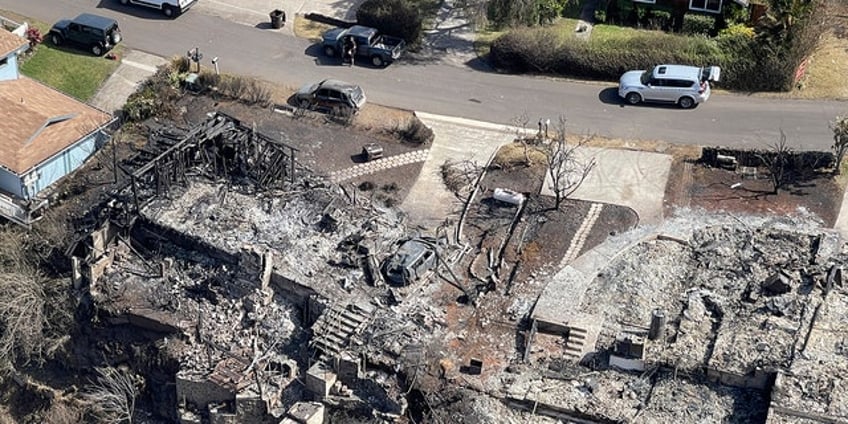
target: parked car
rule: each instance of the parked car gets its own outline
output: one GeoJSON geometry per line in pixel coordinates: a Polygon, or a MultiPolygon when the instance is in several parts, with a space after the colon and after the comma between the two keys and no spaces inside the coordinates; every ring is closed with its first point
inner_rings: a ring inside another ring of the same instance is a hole
{"type": "Polygon", "coordinates": [[[123,40],[116,20],[106,17],[84,13],[71,20],[61,20],[52,26],[48,34],[48,38],[54,45],[71,44],[87,49],[96,56],[100,56],[123,40]]]}
{"type": "Polygon", "coordinates": [[[181,14],[187,10],[195,4],[198,0],[120,0],[120,3],[124,5],[132,4],[151,8],[159,10],[167,17],[172,18],[181,14]]]}
{"type": "Polygon", "coordinates": [[[360,109],[366,103],[366,97],[362,88],[357,85],[333,79],[326,79],[319,82],[305,85],[296,92],[294,98],[297,105],[306,108],[316,110],[336,110],[340,108],[349,108],[354,112],[360,109]]]}
{"type": "Polygon", "coordinates": [[[710,82],[719,81],[721,70],[718,66],[702,67],[679,65],[658,65],[649,71],[641,70],[635,70],[624,73],[620,78],[619,87],[619,94],[628,104],[637,104],[641,102],[658,102],[675,103],[684,108],[691,108],[706,101],[710,96],[710,82]]]}
{"type": "Polygon", "coordinates": [[[355,56],[368,58],[372,65],[379,67],[385,66],[398,59],[405,48],[406,44],[403,39],[380,34],[376,29],[363,26],[356,25],[347,29],[337,28],[326,31],[322,37],[322,46],[324,54],[330,57],[342,56],[345,52],[344,45],[348,37],[355,43],[355,56]]]}

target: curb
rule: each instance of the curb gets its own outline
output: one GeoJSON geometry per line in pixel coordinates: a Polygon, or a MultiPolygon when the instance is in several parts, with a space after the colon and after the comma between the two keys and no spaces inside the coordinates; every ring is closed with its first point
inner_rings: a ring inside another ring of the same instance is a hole
{"type": "Polygon", "coordinates": [[[415,116],[422,119],[437,121],[443,123],[468,127],[478,129],[512,134],[518,131],[526,131],[531,134],[535,132],[534,127],[522,128],[510,125],[500,124],[463,118],[440,115],[417,111],[414,111],[415,116]]]}

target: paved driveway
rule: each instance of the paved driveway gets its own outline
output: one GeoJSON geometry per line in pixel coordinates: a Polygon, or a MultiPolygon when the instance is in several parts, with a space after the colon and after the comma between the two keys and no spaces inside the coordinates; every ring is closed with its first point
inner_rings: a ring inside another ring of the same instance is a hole
{"type": "MultiPolygon", "coordinates": [[[[588,201],[621,205],[629,207],[638,213],[640,224],[657,224],[663,221],[663,202],[666,184],[673,159],[670,155],[649,152],[583,147],[578,152],[582,162],[594,156],[597,164],[583,183],[571,198],[588,201]]],[[[553,196],[549,173],[541,192],[541,194],[553,196]]]]}

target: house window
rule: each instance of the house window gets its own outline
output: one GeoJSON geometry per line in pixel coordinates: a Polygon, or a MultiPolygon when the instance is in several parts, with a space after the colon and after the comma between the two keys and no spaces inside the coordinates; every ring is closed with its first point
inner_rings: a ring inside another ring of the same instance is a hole
{"type": "Polygon", "coordinates": [[[632,0],[635,2],[642,3],[655,4],[656,2],[656,0],[632,0]]]}
{"type": "Polygon", "coordinates": [[[2,57],[4,58],[0,59],[0,69],[8,64],[8,57],[2,57]]]}
{"type": "Polygon", "coordinates": [[[690,10],[710,12],[718,13],[721,10],[722,0],[690,0],[690,10]]]}

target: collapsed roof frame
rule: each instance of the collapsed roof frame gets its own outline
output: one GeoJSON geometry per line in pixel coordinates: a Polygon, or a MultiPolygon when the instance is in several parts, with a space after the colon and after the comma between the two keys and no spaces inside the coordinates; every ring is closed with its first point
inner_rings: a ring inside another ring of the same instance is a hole
{"type": "Polygon", "coordinates": [[[168,193],[173,184],[187,184],[190,169],[204,175],[215,178],[240,176],[251,182],[257,190],[263,191],[271,188],[276,183],[285,181],[294,182],[297,148],[258,132],[253,128],[245,126],[239,119],[217,111],[204,122],[197,125],[178,141],[135,170],[122,169],[130,176],[133,197],[136,213],[146,204],[160,195],[168,193]]]}

